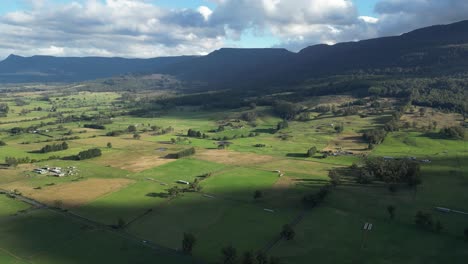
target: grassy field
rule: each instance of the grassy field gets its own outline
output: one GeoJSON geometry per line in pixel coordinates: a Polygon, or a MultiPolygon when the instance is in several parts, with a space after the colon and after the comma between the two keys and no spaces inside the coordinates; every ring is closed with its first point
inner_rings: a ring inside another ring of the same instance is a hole
{"type": "MultiPolygon", "coordinates": [[[[253,123],[240,120],[241,114],[254,110],[245,108],[213,111],[190,107],[162,110],[149,117],[140,117],[129,114],[139,103],[123,101],[120,93],[108,92],[104,93],[57,91],[52,89],[45,92],[22,94],[27,104],[19,106],[12,98],[1,98],[0,103],[8,103],[10,110],[6,117],[0,117],[0,138],[7,146],[0,146],[0,162],[7,157],[28,157],[35,162],[0,168],[0,189],[16,192],[52,206],[60,207],[98,224],[113,226],[124,223],[116,232],[94,227],[46,209],[27,210],[29,205],[0,195],[0,263],[186,263],[198,261],[216,263],[221,258],[221,248],[233,245],[240,255],[245,251],[255,251],[267,248],[267,253],[287,264],[306,263],[465,263],[468,256],[468,247],[463,238],[463,231],[468,225],[468,217],[456,214],[444,214],[433,209],[440,206],[467,212],[468,191],[468,140],[441,139],[436,130],[422,129],[435,119],[440,127],[459,123],[461,116],[429,109],[424,117],[418,115],[418,108],[403,115],[402,122],[415,122],[415,126],[388,134],[384,142],[371,150],[361,136],[364,131],[380,127],[391,118],[391,107],[378,115],[343,115],[308,111],[309,120],[289,121],[289,127],[277,132],[276,127],[281,120],[266,106],[257,106],[258,117],[253,123]],[[329,170],[362,163],[364,156],[413,157],[432,161],[421,165],[423,183],[415,190],[402,186],[393,194],[384,183],[361,185],[351,179],[336,187],[319,207],[306,210],[301,201],[305,195],[316,193],[319,188],[329,183],[329,170]],[[149,241],[170,249],[180,250],[184,232],[193,233],[197,240],[193,253],[194,258],[151,249],[142,241],[149,241]],[[413,223],[417,211],[430,212],[444,227],[439,233],[422,229],[413,223]],[[60,178],[33,173],[33,169],[40,167],[76,168],[76,174],[60,178]],[[91,148],[100,148],[103,156],[81,161],[62,159],[91,148]],[[291,242],[283,240],[272,244],[278,237],[283,226],[294,221],[296,236],[291,242]],[[45,153],[32,153],[46,145],[64,141],[70,145],[68,150],[45,153]],[[199,181],[200,190],[168,195],[171,189],[188,187],[179,180],[190,182],[199,181]],[[345,151],[353,154],[324,157],[321,152],[307,158],[307,150],[314,146],[320,151],[339,153],[345,151]],[[169,155],[192,147],[196,149],[196,155],[175,160],[169,155]],[[188,128],[203,132],[208,138],[187,138],[188,128]],[[83,124],[92,124],[104,121],[104,129],[83,128],[83,124]],[[374,229],[366,235],[362,230],[364,222],[373,222],[374,229]],[[390,204],[396,208],[396,219],[390,220],[387,209],[390,204]],[[218,149],[217,142],[224,140],[233,143],[226,149],[218,149]],[[22,133],[14,134],[10,129],[16,127],[25,128],[22,133]],[[106,136],[110,131],[122,131],[117,136],[106,136]],[[345,127],[341,134],[335,131],[336,125],[345,127]],[[261,197],[254,199],[255,191],[261,192],[261,197]],[[138,236],[138,242],[124,235],[138,236]],[[133,125],[136,131],[126,131],[133,125]]],[[[301,104],[311,109],[320,105],[339,105],[355,100],[350,96],[324,96],[306,100],[301,104]]]]}

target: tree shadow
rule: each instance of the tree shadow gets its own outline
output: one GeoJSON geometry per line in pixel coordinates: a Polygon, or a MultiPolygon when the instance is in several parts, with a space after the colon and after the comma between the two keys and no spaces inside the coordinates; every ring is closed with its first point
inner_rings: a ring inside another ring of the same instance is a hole
{"type": "Polygon", "coordinates": [[[307,154],[301,153],[290,153],[286,154],[287,157],[302,158],[306,158],[307,156],[307,154]]]}
{"type": "Polygon", "coordinates": [[[266,128],[262,129],[258,128],[259,129],[256,129],[252,132],[258,133],[273,134],[274,134],[278,131],[276,129],[272,128],[266,128]]]}
{"type": "Polygon", "coordinates": [[[162,198],[168,198],[169,196],[169,194],[167,193],[149,193],[145,195],[149,197],[162,198]]]}

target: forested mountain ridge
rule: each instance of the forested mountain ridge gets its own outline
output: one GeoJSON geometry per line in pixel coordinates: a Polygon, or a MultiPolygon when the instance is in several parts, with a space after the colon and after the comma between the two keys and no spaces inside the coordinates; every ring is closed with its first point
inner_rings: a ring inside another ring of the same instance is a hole
{"type": "Polygon", "coordinates": [[[72,82],[96,79],[131,73],[158,73],[171,75],[183,81],[202,83],[207,87],[220,89],[229,88],[260,88],[301,83],[314,78],[332,75],[361,73],[421,76],[427,77],[466,73],[468,69],[468,20],[452,24],[428,27],[397,36],[328,45],[322,44],[308,47],[296,53],[281,49],[221,49],[204,56],[190,56],[144,59],[102,58],[97,57],[77,58],[62,58],[47,56],[34,56],[28,58],[12,55],[0,63],[0,82],[72,82]]]}
{"type": "Polygon", "coordinates": [[[42,56],[23,57],[15,55],[11,55],[0,63],[0,82],[5,83],[51,82],[76,82],[110,77],[123,74],[138,73],[150,73],[157,72],[171,64],[186,61],[192,58],[191,56],[169,57],[164,57],[148,59],[106,58],[102,57],[64,57],[42,56]]]}

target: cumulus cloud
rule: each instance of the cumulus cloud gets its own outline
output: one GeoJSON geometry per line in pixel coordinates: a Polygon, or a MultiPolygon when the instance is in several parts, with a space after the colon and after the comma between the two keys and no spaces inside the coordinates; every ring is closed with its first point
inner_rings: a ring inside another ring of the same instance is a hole
{"type": "Polygon", "coordinates": [[[375,12],[379,15],[378,32],[378,36],[383,36],[399,34],[419,28],[439,24],[446,24],[468,19],[468,1],[464,0],[413,0],[409,1],[405,0],[380,0],[375,7],[375,12]]]}
{"type": "Polygon", "coordinates": [[[166,9],[146,0],[87,0],[59,4],[48,0],[27,0],[31,3],[29,9],[0,15],[0,31],[2,35],[0,43],[0,57],[4,57],[10,53],[25,55],[44,54],[62,56],[103,56],[148,57],[195,54],[205,54],[229,44],[242,46],[241,37],[247,32],[276,38],[281,46],[296,51],[313,44],[322,43],[331,44],[344,41],[352,41],[382,36],[400,34],[416,28],[436,24],[450,23],[468,18],[468,0],[378,0],[375,7],[375,17],[361,15],[353,0],[206,0],[214,3],[214,7],[201,6],[195,9],[183,8],[166,9]]]}
{"type": "Polygon", "coordinates": [[[34,2],[30,10],[8,13],[0,17],[0,29],[2,36],[0,43],[0,55],[4,56],[9,53],[15,53],[23,55],[45,54],[75,56],[88,56],[92,55],[103,56],[148,57],[189,54],[205,54],[223,46],[225,31],[222,26],[207,24],[210,13],[208,7],[201,7],[197,10],[187,9],[180,9],[170,10],[161,8],[145,1],[133,0],[108,0],[104,2],[95,0],[89,0],[83,3],[73,2],[66,4],[55,4],[44,0],[34,2]]]}

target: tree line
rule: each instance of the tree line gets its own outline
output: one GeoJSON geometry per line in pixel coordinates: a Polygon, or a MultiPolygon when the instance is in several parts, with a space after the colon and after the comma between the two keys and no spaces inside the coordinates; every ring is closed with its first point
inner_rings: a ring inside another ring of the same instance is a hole
{"type": "Polygon", "coordinates": [[[58,144],[46,145],[43,147],[38,151],[36,152],[43,153],[53,152],[65,150],[69,148],[68,144],[65,142],[60,143],[62,144],[58,144]]]}

